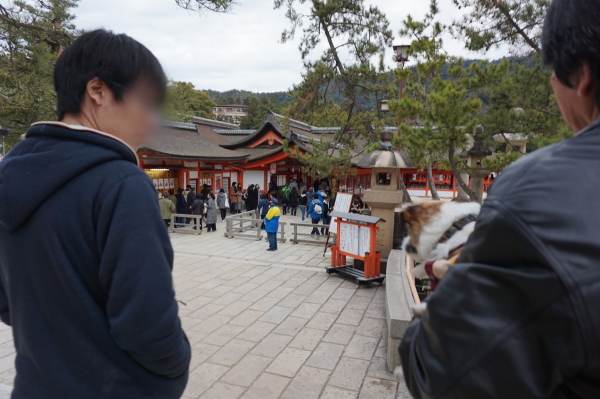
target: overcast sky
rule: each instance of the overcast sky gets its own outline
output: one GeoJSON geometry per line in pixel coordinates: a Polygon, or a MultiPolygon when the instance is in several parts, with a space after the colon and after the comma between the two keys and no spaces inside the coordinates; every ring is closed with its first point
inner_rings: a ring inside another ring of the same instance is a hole
{"type": "MultiPolygon", "coordinates": [[[[144,44],[158,57],[170,79],[192,82],[197,88],[218,90],[241,89],[259,92],[284,91],[301,80],[302,63],[298,49],[298,41],[281,44],[279,40],[282,32],[288,25],[283,9],[273,10],[273,0],[240,0],[231,13],[219,14],[212,13],[201,15],[178,8],[173,0],[81,0],[80,5],[75,11],[77,27],[85,29],[104,28],[130,35],[144,44]]],[[[408,14],[421,19],[428,10],[429,1],[425,0],[371,0],[387,15],[396,36],[394,43],[410,43],[410,39],[397,37],[402,21],[408,14]]],[[[505,55],[507,51],[497,50],[484,54],[467,52],[462,44],[453,40],[447,40],[447,47],[450,53],[467,57],[496,59],[505,55]]],[[[450,22],[460,15],[451,0],[439,0],[443,22],[450,22]]],[[[386,58],[391,66],[391,48],[386,58]]]]}

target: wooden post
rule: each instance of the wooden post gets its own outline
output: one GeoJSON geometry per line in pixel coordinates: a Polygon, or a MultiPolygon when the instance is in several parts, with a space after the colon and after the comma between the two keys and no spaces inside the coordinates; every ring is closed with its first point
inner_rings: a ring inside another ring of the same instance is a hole
{"type": "Polygon", "coordinates": [[[334,267],[338,266],[337,263],[338,249],[337,245],[335,245],[331,247],[331,266],[334,267]]]}
{"type": "Polygon", "coordinates": [[[372,276],[372,256],[370,252],[366,252],[364,258],[364,273],[363,271],[364,278],[371,278],[372,276]]]}
{"type": "Polygon", "coordinates": [[[280,242],[284,242],[286,241],[285,236],[285,228],[286,222],[279,222],[280,228],[281,226],[281,230],[280,234],[281,234],[280,238],[280,242]]]}

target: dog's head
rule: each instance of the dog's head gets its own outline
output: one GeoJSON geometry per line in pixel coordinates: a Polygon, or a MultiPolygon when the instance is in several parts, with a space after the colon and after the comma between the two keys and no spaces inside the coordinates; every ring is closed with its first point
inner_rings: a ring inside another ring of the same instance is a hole
{"type": "Polygon", "coordinates": [[[428,260],[432,252],[445,232],[451,227],[454,222],[470,214],[478,214],[481,206],[477,203],[439,202],[430,202],[404,208],[402,212],[403,223],[408,236],[404,238],[402,248],[416,260],[428,260]]]}

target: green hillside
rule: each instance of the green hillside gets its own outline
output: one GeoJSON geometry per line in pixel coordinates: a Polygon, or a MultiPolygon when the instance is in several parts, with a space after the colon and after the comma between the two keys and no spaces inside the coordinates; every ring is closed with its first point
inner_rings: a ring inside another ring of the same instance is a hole
{"type": "Polygon", "coordinates": [[[253,92],[245,90],[239,90],[235,89],[226,91],[218,91],[209,89],[207,90],[201,90],[208,92],[211,100],[219,104],[242,104],[247,105],[250,98],[267,99],[271,101],[275,105],[279,106],[293,100],[289,96],[286,91],[274,92],[253,92]]]}

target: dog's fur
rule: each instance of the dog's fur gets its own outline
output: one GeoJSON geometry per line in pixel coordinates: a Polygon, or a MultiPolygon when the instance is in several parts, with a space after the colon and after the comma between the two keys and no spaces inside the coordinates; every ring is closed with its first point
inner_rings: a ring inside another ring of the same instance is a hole
{"type": "MultiPolygon", "coordinates": [[[[479,203],[471,202],[467,203],[451,202],[432,202],[408,207],[402,210],[405,226],[409,235],[404,239],[402,247],[413,259],[423,261],[430,261],[449,258],[451,252],[465,243],[475,227],[475,222],[467,224],[444,243],[438,243],[445,232],[451,227],[453,223],[471,214],[478,215],[481,207],[479,203]]],[[[420,265],[413,270],[413,277],[422,278],[426,276],[424,266],[420,265]]]]}

